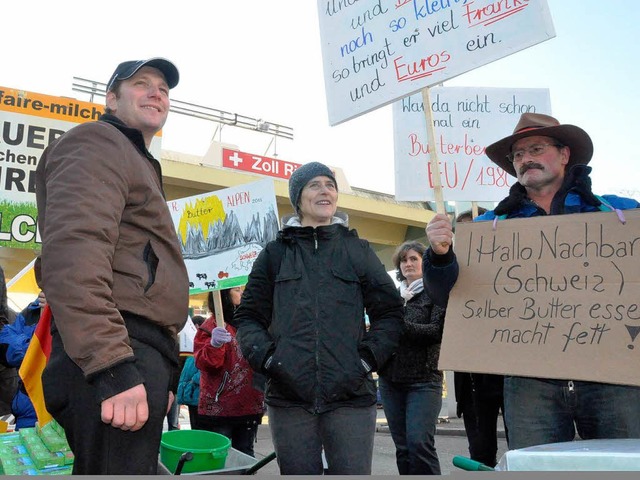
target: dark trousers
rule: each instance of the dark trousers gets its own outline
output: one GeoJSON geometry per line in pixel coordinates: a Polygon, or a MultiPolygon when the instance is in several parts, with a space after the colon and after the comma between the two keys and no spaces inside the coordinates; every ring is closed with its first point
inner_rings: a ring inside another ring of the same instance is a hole
{"type": "Polygon", "coordinates": [[[131,343],[136,359],[136,366],[144,376],[149,408],[149,419],[141,429],[135,432],[121,430],[101,422],[101,406],[94,387],[87,382],[81,370],[65,353],[59,334],[55,333],[52,340],[52,349],[49,361],[43,375],[43,387],[47,409],[64,429],[70,446],[75,456],[73,474],[136,475],[153,475],[157,473],[159,449],[164,420],[167,410],[169,381],[172,369],[169,361],[152,347],[132,339],[131,343]]]}
{"type": "Polygon", "coordinates": [[[215,432],[225,436],[231,440],[231,447],[254,458],[254,444],[256,440],[257,430],[259,425],[257,421],[238,422],[231,419],[228,423],[221,423],[220,416],[213,420],[205,415],[200,415],[198,418],[198,429],[215,432]]]}
{"type": "Polygon", "coordinates": [[[464,423],[469,445],[470,458],[491,467],[495,467],[497,460],[498,443],[497,442],[497,424],[499,413],[502,408],[502,403],[501,399],[490,399],[479,402],[475,402],[465,407],[462,413],[464,423]]]}
{"type": "Polygon", "coordinates": [[[311,413],[300,407],[275,407],[269,404],[268,411],[272,438],[281,475],[323,475],[324,469],[322,454],[324,452],[328,466],[325,473],[332,475],[371,475],[371,470],[376,420],[376,405],[365,407],[340,407],[335,410],[317,414],[311,413]]]}
{"type": "Polygon", "coordinates": [[[190,426],[192,430],[200,429],[198,421],[199,419],[198,410],[198,406],[192,405],[188,405],[189,417],[190,422],[190,426]]]}
{"type": "Polygon", "coordinates": [[[168,430],[175,430],[180,429],[179,419],[180,407],[175,398],[166,416],[167,420],[168,430]]]}
{"type": "Polygon", "coordinates": [[[458,416],[462,416],[468,441],[470,458],[491,467],[495,466],[497,462],[498,443],[497,438],[497,424],[500,411],[504,412],[502,388],[496,387],[503,381],[501,377],[481,374],[474,374],[455,372],[456,399],[458,400],[458,416]],[[487,379],[492,383],[487,383],[487,379]]]}

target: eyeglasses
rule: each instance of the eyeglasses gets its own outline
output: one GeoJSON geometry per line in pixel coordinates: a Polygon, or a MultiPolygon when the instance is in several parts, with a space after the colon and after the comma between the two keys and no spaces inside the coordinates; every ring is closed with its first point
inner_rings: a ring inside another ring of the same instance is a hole
{"type": "Polygon", "coordinates": [[[552,146],[558,148],[562,148],[565,146],[561,144],[533,144],[523,149],[519,149],[509,153],[506,158],[513,163],[523,160],[526,153],[531,157],[538,157],[544,153],[545,153],[547,147],[552,146]]]}

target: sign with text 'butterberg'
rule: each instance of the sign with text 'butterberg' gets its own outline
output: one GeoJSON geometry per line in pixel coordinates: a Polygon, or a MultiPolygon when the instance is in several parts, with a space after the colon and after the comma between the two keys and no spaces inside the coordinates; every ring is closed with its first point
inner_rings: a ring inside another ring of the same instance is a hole
{"type": "MultiPolygon", "coordinates": [[[[517,180],[489,160],[485,153],[486,147],[498,139],[511,134],[521,114],[527,112],[551,114],[549,89],[521,89],[474,87],[436,87],[431,90],[431,109],[435,132],[435,149],[439,161],[440,181],[444,198],[450,201],[499,201],[508,195],[510,188],[517,180]]],[[[413,201],[435,201],[434,175],[432,171],[430,148],[428,144],[425,111],[422,95],[416,94],[404,98],[393,105],[395,180],[396,200],[413,201]]]]}
{"type": "Polygon", "coordinates": [[[459,224],[456,229],[455,247],[461,273],[448,302],[439,368],[445,370],[482,372],[534,377],[581,380],[640,386],[638,371],[640,353],[640,210],[626,210],[624,225],[613,212],[551,216],[498,221],[495,231],[491,222],[459,224]]]}
{"type": "Polygon", "coordinates": [[[354,1],[318,0],[318,7],[329,123],[335,125],[382,106],[427,87],[434,85],[554,37],[555,33],[546,0],[366,0],[354,1]]]}

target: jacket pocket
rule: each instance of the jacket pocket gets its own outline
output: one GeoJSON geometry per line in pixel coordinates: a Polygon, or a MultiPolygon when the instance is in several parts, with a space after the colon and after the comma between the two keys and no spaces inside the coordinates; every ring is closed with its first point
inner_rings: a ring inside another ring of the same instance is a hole
{"type": "MultiPolygon", "coordinates": [[[[281,269],[281,272],[276,276],[273,295],[273,308],[276,313],[273,318],[281,319],[279,318],[290,319],[295,318],[299,303],[295,300],[299,298],[301,288],[302,272],[289,269],[281,269]]],[[[270,328],[272,334],[276,340],[289,329],[291,328],[287,321],[282,322],[272,321],[270,328]]]]}
{"type": "Polygon", "coordinates": [[[352,268],[338,264],[331,266],[332,280],[326,289],[326,298],[335,300],[335,307],[334,316],[341,319],[340,329],[342,334],[354,339],[354,349],[361,341],[365,332],[364,301],[363,292],[359,278],[352,268]]]}
{"type": "Polygon", "coordinates": [[[150,240],[145,247],[143,254],[143,258],[144,262],[147,267],[148,278],[146,286],[144,288],[145,293],[152,287],[155,282],[158,266],[159,260],[152,246],[150,240]]]}
{"type": "Polygon", "coordinates": [[[225,371],[222,378],[221,382],[218,387],[214,398],[214,402],[218,402],[220,397],[224,391],[226,384],[229,380],[230,375],[228,371],[225,371]]]}
{"type": "Polygon", "coordinates": [[[293,270],[286,269],[282,269],[278,274],[275,279],[276,283],[283,282],[299,280],[302,276],[301,272],[293,270]]]}
{"type": "Polygon", "coordinates": [[[309,361],[300,364],[303,353],[287,345],[279,344],[273,353],[271,362],[266,371],[267,378],[269,397],[272,397],[296,401],[311,402],[313,399],[314,369],[309,367],[309,361]]]}
{"type": "Polygon", "coordinates": [[[363,304],[362,293],[360,286],[360,279],[354,271],[341,265],[332,265],[331,270],[334,280],[334,285],[337,302],[350,305],[355,304],[363,304]]]}
{"type": "Polygon", "coordinates": [[[357,275],[352,269],[348,268],[344,268],[344,266],[334,265],[331,268],[331,269],[334,276],[343,281],[350,283],[359,283],[360,281],[357,275]]]}

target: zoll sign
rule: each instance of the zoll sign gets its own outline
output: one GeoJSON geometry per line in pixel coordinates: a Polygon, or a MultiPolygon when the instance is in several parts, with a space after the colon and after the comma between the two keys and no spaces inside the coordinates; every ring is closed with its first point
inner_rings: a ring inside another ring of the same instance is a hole
{"type": "Polygon", "coordinates": [[[256,155],[229,149],[223,148],[222,161],[222,166],[236,170],[240,170],[261,175],[265,175],[288,180],[293,172],[302,165],[297,163],[266,157],[256,155]]]}

